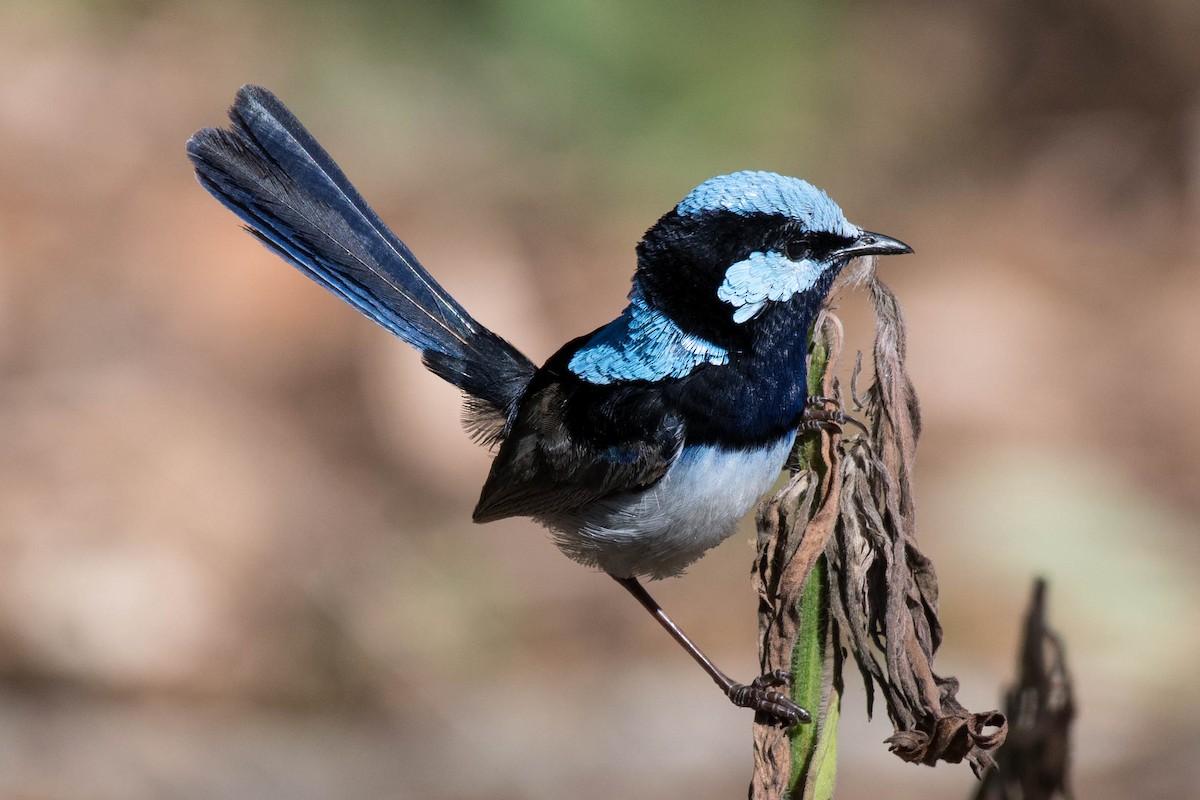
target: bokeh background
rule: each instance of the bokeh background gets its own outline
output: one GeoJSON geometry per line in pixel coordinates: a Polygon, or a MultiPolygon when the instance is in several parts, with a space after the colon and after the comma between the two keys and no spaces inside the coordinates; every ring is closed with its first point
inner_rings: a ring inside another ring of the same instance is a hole
{"type": "MultiPolygon", "coordinates": [[[[300,115],[380,212],[469,309],[537,360],[620,311],[639,234],[702,178],[747,167],[800,175],[829,190],[854,221],[909,241],[918,255],[883,264],[911,323],[910,364],[926,414],[918,477],[921,541],[939,568],[946,639],[938,667],[961,678],[967,706],[992,709],[1014,673],[1019,622],[1034,575],[1049,577],[1052,620],[1067,641],[1081,706],[1075,742],[1076,796],[1186,798],[1200,785],[1200,535],[1200,353],[1200,5],[1188,0],[909,0],[897,3],[465,1],[446,3],[131,0],[6,2],[0,18],[0,798],[497,798],[743,796],[750,771],[750,715],[734,708],[611,580],[567,562],[527,520],[473,527],[468,520],[489,460],[459,432],[456,392],[425,373],[411,352],[265,252],[193,180],[182,146],[193,129],[217,123],[242,82],[268,85],[300,115]]],[[[755,672],[750,526],[678,579],[653,587],[664,605],[736,677],[755,672]]],[[[885,751],[886,719],[868,723],[854,675],[842,719],[840,797],[966,798],[974,785],[966,766],[906,766],[885,751]]],[[[840,301],[853,336],[869,341],[861,296],[840,301]]]]}

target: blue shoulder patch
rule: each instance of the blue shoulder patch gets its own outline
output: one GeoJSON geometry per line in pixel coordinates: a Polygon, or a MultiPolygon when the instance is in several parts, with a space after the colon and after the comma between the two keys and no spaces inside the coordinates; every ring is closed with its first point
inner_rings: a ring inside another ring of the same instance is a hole
{"type": "Polygon", "coordinates": [[[570,360],[568,368],[581,379],[596,384],[608,384],[619,381],[640,380],[652,381],[670,377],[677,378],[684,377],[701,364],[721,365],[728,362],[728,351],[700,337],[688,334],[663,313],[649,306],[636,280],[629,296],[630,303],[618,318],[597,332],[570,360]]]}
{"type": "Polygon", "coordinates": [[[847,220],[838,205],[821,190],[803,180],[763,171],[742,171],[707,179],[689,193],[676,207],[676,211],[683,216],[709,210],[724,210],[743,215],[756,213],[780,215],[800,221],[808,230],[828,232],[848,237],[856,237],[862,232],[847,220]]]}
{"type": "Polygon", "coordinates": [[[756,316],[769,301],[784,301],[812,286],[820,277],[825,265],[808,259],[793,261],[778,251],[752,252],[747,258],[730,266],[725,273],[724,281],[718,289],[718,298],[734,307],[733,321],[742,323],[756,316]]]}

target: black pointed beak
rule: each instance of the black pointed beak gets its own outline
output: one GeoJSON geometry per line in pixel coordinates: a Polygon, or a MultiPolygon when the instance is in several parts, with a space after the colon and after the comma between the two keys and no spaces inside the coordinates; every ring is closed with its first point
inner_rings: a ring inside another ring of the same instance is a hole
{"type": "Polygon", "coordinates": [[[834,255],[838,258],[843,258],[847,259],[870,255],[896,255],[912,253],[912,248],[903,242],[884,235],[868,231],[864,231],[857,239],[845,247],[835,251],[834,255]]]}

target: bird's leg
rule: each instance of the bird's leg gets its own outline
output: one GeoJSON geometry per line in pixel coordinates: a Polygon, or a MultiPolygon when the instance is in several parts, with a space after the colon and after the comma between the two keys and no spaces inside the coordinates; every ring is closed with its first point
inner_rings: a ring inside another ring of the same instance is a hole
{"type": "Polygon", "coordinates": [[[782,692],[772,691],[770,687],[790,684],[791,675],[781,669],[756,678],[750,685],[736,683],[718,668],[683,632],[667,615],[636,578],[620,578],[613,576],[615,580],[630,592],[639,602],[709,675],[733,703],[740,707],[750,708],[788,726],[811,721],[811,715],[782,692]]]}

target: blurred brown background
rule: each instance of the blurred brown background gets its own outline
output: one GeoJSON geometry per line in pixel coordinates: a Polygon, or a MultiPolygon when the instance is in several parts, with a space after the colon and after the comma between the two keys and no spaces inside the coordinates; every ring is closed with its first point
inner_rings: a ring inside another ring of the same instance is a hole
{"type": "MultiPolygon", "coordinates": [[[[433,6],[368,0],[346,3],[19,0],[0,7],[0,798],[373,798],[742,797],[750,775],[750,725],[611,580],[570,563],[526,520],[474,527],[468,518],[488,461],[459,431],[456,392],[425,373],[412,353],[264,251],[193,180],[182,146],[193,129],[218,123],[240,83],[266,84],[299,114],[379,211],[466,306],[536,359],[620,311],[640,233],[704,177],[756,167],[802,176],[827,189],[854,221],[909,241],[918,255],[884,265],[911,322],[910,363],[927,419],[918,479],[922,543],[939,568],[947,639],[938,666],[962,679],[967,706],[991,709],[1014,672],[1019,618],[1034,574],[1051,579],[1051,617],[1067,640],[1081,705],[1076,751],[1078,797],[1192,797],[1200,780],[1200,586],[1197,303],[1200,298],[1200,5],[1186,1],[806,3],[461,2],[433,6]]],[[[728,671],[748,679],[755,665],[749,526],[680,579],[655,586],[659,599],[728,671]]],[[[966,766],[905,766],[885,751],[886,719],[867,724],[856,678],[851,677],[841,739],[840,797],[965,798],[974,785],[966,766]]],[[[842,302],[850,329],[867,342],[861,297],[842,302]]]]}

